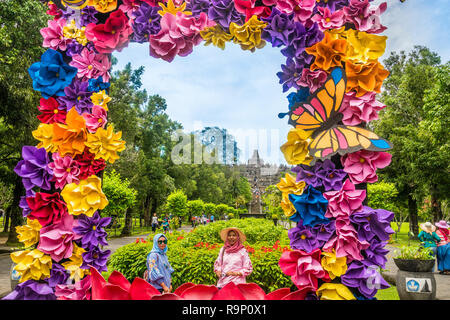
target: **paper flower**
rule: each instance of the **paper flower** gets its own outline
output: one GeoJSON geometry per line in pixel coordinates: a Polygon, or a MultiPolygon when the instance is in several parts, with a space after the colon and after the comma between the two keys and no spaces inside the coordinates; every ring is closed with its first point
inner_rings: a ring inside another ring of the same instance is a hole
{"type": "Polygon", "coordinates": [[[323,39],[324,35],[319,29],[317,24],[315,23],[311,26],[307,28],[301,22],[295,22],[295,29],[293,34],[292,39],[288,46],[280,51],[284,56],[292,58],[299,57],[303,57],[303,60],[306,60],[305,55],[309,57],[308,65],[313,57],[306,52],[305,53],[305,48],[311,47],[323,39]]]}
{"type": "Polygon", "coordinates": [[[82,269],[80,268],[83,263],[83,260],[82,255],[85,251],[86,250],[82,248],[77,246],[76,243],[73,243],[73,253],[69,260],[61,264],[67,271],[69,271],[70,275],[69,279],[74,280],[76,282],[83,278],[87,275],[90,274],[90,270],[82,269]]]}
{"type": "Polygon", "coordinates": [[[50,287],[54,288],[58,285],[61,284],[65,284],[67,283],[69,278],[69,274],[67,272],[64,267],[57,263],[53,262],[52,264],[52,268],[50,272],[50,276],[47,280],[50,287]]]}
{"type": "Polygon", "coordinates": [[[206,29],[200,31],[201,38],[202,37],[205,41],[205,46],[209,45],[212,43],[213,45],[218,47],[223,50],[225,49],[225,43],[230,41],[234,37],[233,36],[225,31],[218,25],[217,25],[213,27],[204,28],[206,29]]]}
{"type": "Polygon", "coordinates": [[[200,33],[200,31],[205,29],[205,28],[214,26],[217,24],[213,21],[208,19],[207,13],[200,13],[199,17],[194,17],[186,15],[182,13],[178,12],[176,15],[176,23],[180,31],[184,36],[187,40],[191,41],[194,46],[199,44],[202,40],[200,33]]]}
{"type": "Polygon", "coordinates": [[[84,8],[81,11],[80,17],[78,22],[80,27],[82,26],[86,26],[91,23],[95,23],[96,24],[98,23],[98,19],[94,16],[99,12],[93,7],[88,6],[84,8]]]}
{"type": "Polygon", "coordinates": [[[322,162],[316,162],[314,166],[310,167],[303,165],[297,167],[291,170],[297,173],[296,181],[302,180],[306,183],[316,188],[322,186],[324,187],[325,191],[336,190],[341,189],[342,185],[342,181],[347,174],[341,169],[336,169],[334,163],[328,159],[322,162]]]}
{"type": "Polygon", "coordinates": [[[64,110],[59,110],[59,104],[57,100],[52,97],[48,99],[40,98],[40,104],[37,109],[42,113],[36,117],[43,123],[47,124],[56,123],[65,123],[65,120],[67,112],[64,110]]]}
{"type": "Polygon", "coordinates": [[[14,169],[14,172],[21,177],[24,186],[28,194],[31,190],[35,186],[45,190],[50,190],[51,186],[50,181],[53,174],[52,170],[48,166],[49,160],[47,152],[44,148],[38,148],[31,146],[22,146],[22,156],[23,160],[20,160],[14,169]]]}
{"type": "Polygon", "coordinates": [[[282,71],[276,74],[279,79],[279,83],[282,84],[283,92],[287,92],[290,88],[301,89],[297,83],[300,79],[303,70],[304,64],[296,64],[295,59],[288,58],[286,61],[286,65],[281,65],[282,71]]]}
{"type": "Polygon", "coordinates": [[[50,49],[65,51],[67,47],[67,45],[71,40],[64,37],[63,34],[63,29],[66,24],[66,19],[59,19],[57,20],[48,20],[48,27],[40,29],[40,32],[44,40],[42,46],[48,48],[52,48],[50,49]]]}
{"type": "Polygon", "coordinates": [[[111,97],[110,97],[107,95],[105,90],[102,90],[98,92],[93,92],[91,98],[92,103],[95,105],[102,106],[100,107],[104,108],[107,112],[108,110],[107,104],[111,101],[111,97]]]}
{"type": "Polygon", "coordinates": [[[109,71],[111,68],[111,63],[109,60],[108,55],[104,54],[98,54],[86,48],[84,48],[79,55],[72,55],[72,61],[68,64],[78,69],[77,77],[83,80],[88,80],[93,78],[97,78],[101,76],[105,81],[109,81],[110,78],[109,71]]]}
{"type": "Polygon", "coordinates": [[[254,17],[256,18],[254,19],[261,18],[265,18],[269,16],[271,12],[270,8],[265,6],[256,6],[256,0],[234,0],[234,4],[237,11],[240,13],[245,15],[245,21],[246,23],[254,17]]]}
{"type": "Polygon", "coordinates": [[[281,146],[280,149],[283,153],[287,163],[292,165],[301,164],[309,164],[313,158],[309,154],[309,148],[308,150],[309,143],[309,139],[312,133],[299,129],[294,129],[289,130],[287,138],[289,140],[281,146]]]}
{"type": "Polygon", "coordinates": [[[334,279],[337,277],[341,277],[347,270],[346,257],[336,257],[336,252],[335,254],[334,248],[332,252],[322,252],[322,255],[321,264],[324,270],[328,272],[330,279],[334,279]]]}
{"type": "Polygon", "coordinates": [[[345,285],[338,283],[323,283],[317,291],[317,294],[320,300],[356,300],[356,299],[352,293],[345,285]]]}
{"type": "Polygon", "coordinates": [[[324,31],[328,29],[337,29],[343,26],[346,21],[345,14],[343,10],[338,10],[331,12],[329,8],[325,7],[318,7],[318,13],[313,16],[311,20],[317,23],[321,31],[324,31]]]}
{"type": "Polygon", "coordinates": [[[104,128],[107,122],[107,113],[105,109],[99,106],[94,105],[92,109],[92,113],[83,113],[82,115],[85,120],[86,123],[86,127],[90,133],[95,133],[99,127],[104,128]]]}
{"type": "Polygon", "coordinates": [[[358,239],[363,240],[370,241],[372,238],[376,237],[378,241],[386,241],[389,239],[389,235],[394,233],[393,229],[391,228],[390,224],[394,217],[394,213],[383,209],[373,209],[367,206],[363,206],[362,210],[354,213],[350,216],[350,220],[356,227],[358,234],[358,239]]]}
{"type": "Polygon", "coordinates": [[[378,272],[376,266],[368,265],[362,261],[353,261],[349,266],[347,271],[341,278],[342,284],[343,284],[349,287],[357,288],[362,295],[367,298],[373,298],[379,289],[385,289],[390,287],[389,285],[378,272]]]}
{"type": "Polygon", "coordinates": [[[43,148],[48,152],[56,152],[58,149],[56,145],[54,145],[53,140],[53,126],[54,125],[41,123],[36,130],[32,131],[32,135],[36,140],[40,141],[36,147],[39,148],[43,148]]]}
{"type": "Polygon", "coordinates": [[[297,83],[300,87],[301,86],[309,88],[310,93],[313,93],[324,84],[328,76],[326,72],[322,70],[317,70],[313,71],[308,68],[303,68],[301,76],[297,83]]]}
{"type": "Polygon", "coordinates": [[[64,88],[70,84],[77,73],[77,69],[66,64],[64,61],[61,53],[52,49],[48,49],[41,57],[41,61],[32,64],[28,70],[29,74],[33,81],[33,89],[37,91],[41,92],[42,96],[47,99],[54,95],[59,96],[65,95],[64,88]]]}
{"type": "Polygon", "coordinates": [[[72,84],[64,89],[66,95],[58,98],[59,106],[60,109],[64,109],[68,111],[75,106],[76,111],[81,115],[82,113],[86,112],[90,113],[93,105],[91,98],[92,92],[88,91],[89,82],[85,81],[75,80],[72,84]]]}
{"type": "Polygon", "coordinates": [[[282,12],[289,13],[287,14],[294,13],[294,20],[302,23],[303,25],[310,18],[313,13],[315,5],[316,0],[278,0],[276,3],[276,8],[282,12]]]}
{"type": "Polygon", "coordinates": [[[326,212],[325,217],[332,218],[348,220],[350,215],[355,212],[362,210],[362,204],[365,198],[366,194],[366,190],[357,190],[354,184],[348,179],[346,179],[342,187],[339,191],[330,191],[323,194],[323,195],[328,201],[328,207],[326,212]]]}
{"type": "Polygon", "coordinates": [[[59,263],[62,259],[66,259],[72,256],[73,246],[73,241],[78,239],[81,237],[73,232],[74,220],[71,215],[65,215],[59,223],[52,224],[42,228],[40,232],[40,239],[38,249],[42,252],[50,255],[52,259],[59,263]]]}
{"type": "Polygon", "coordinates": [[[378,152],[366,150],[361,150],[356,152],[344,155],[341,159],[341,161],[344,167],[344,171],[348,173],[350,179],[353,183],[357,184],[366,182],[371,183],[378,181],[378,177],[376,173],[377,169],[386,167],[390,164],[392,155],[386,152],[378,152]]]}
{"type": "Polygon", "coordinates": [[[61,157],[69,154],[73,156],[83,153],[85,148],[85,144],[84,144],[87,139],[87,133],[86,128],[85,121],[83,117],[79,115],[75,108],[72,108],[67,114],[66,120],[66,124],[53,124],[53,143],[58,146],[58,150],[61,157]]]}
{"type": "Polygon", "coordinates": [[[368,33],[380,33],[387,29],[385,26],[381,25],[380,20],[380,15],[386,10],[387,6],[386,2],[381,3],[378,7],[374,8],[370,6],[369,0],[350,0],[348,7],[343,8],[345,13],[347,22],[354,24],[356,29],[360,31],[364,31],[368,33]]]}
{"type": "Polygon", "coordinates": [[[3,298],[2,300],[55,300],[56,298],[54,294],[53,290],[47,283],[43,282],[39,282],[32,280],[27,280],[27,281],[20,283],[15,287],[13,291],[3,298]]]}
{"type": "Polygon", "coordinates": [[[162,16],[166,15],[167,13],[171,14],[175,16],[180,12],[186,15],[191,15],[192,13],[188,11],[184,10],[186,9],[186,2],[183,2],[180,6],[176,6],[173,1],[174,0],[168,0],[167,2],[167,6],[163,5],[165,4],[160,2],[157,4],[163,9],[157,12],[162,16]]]}
{"type": "Polygon", "coordinates": [[[303,226],[301,220],[297,225],[297,226],[288,230],[288,236],[290,240],[290,247],[293,249],[301,250],[306,252],[310,252],[321,247],[321,246],[314,233],[310,227],[303,226]]]}
{"type": "Polygon", "coordinates": [[[221,26],[227,30],[232,21],[233,22],[239,25],[243,25],[245,17],[236,10],[233,0],[211,0],[210,6],[208,10],[208,17],[217,22],[221,26]]]}
{"type": "Polygon", "coordinates": [[[66,185],[62,191],[61,195],[66,203],[69,214],[76,215],[84,214],[89,217],[91,217],[98,210],[104,209],[108,203],[108,201],[101,188],[101,179],[96,176],[90,176],[85,180],[81,180],[79,184],[71,183],[66,185]]]}
{"type": "Polygon", "coordinates": [[[335,220],[332,220],[328,222],[323,224],[316,224],[312,229],[311,227],[311,231],[314,235],[314,236],[319,243],[321,248],[326,242],[328,242],[335,233],[336,228],[335,225],[335,220]]]}
{"type": "Polygon", "coordinates": [[[90,175],[95,175],[101,171],[106,167],[106,163],[104,159],[94,159],[95,155],[85,150],[82,155],[77,155],[74,159],[77,163],[80,169],[79,180],[86,180],[90,175]]]}
{"type": "Polygon", "coordinates": [[[34,196],[35,194],[35,193],[32,189],[29,195],[22,196],[21,197],[20,199],[19,206],[22,210],[23,217],[27,217],[31,211],[31,209],[30,209],[26,199],[27,197],[28,196],[34,196]]]}
{"type": "Polygon", "coordinates": [[[291,194],[301,195],[305,189],[306,185],[304,181],[296,181],[296,178],[291,175],[287,173],[286,172],[285,178],[281,178],[279,183],[276,185],[277,187],[282,193],[291,194]]]}
{"type": "Polygon", "coordinates": [[[34,220],[27,218],[27,223],[26,225],[18,226],[16,227],[16,231],[18,235],[18,240],[24,244],[25,248],[29,247],[38,242],[39,240],[39,232],[42,227],[38,220],[34,220]]]}
{"type": "Polygon", "coordinates": [[[349,0],[316,0],[316,8],[321,7],[328,7],[331,12],[335,12],[337,10],[341,9],[349,4],[348,3],[349,0]]]}
{"type": "Polygon", "coordinates": [[[52,261],[50,257],[37,249],[32,250],[17,251],[10,254],[11,260],[17,265],[13,268],[21,275],[19,282],[24,282],[28,280],[39,280],[44,279],[50,276],[50,270],[52,266],[52,261]]]}
{"type": "Polygon", "coordinates": [[[376,101],[376,92],[368,92],[363,95],[359,97],[356,97],[356,92],[350,91],[351,92],[345,93],[340,111],[343,115],[342,122],[347,125],[351,125],[355,126],[363,122],[367,123],[373,120],[377,120],[379,111],[386,107],[385,105],[378,101],[376,101]]]}
{"type": "Polygon", "coordinates": [[[210,0],[190,0],[187,4],[186,8],[190,10],[188,11],[191,12],[192,16],[197,17],[203,12],[203,13],[207,14],[210,6],[211,6],[210,0]]]}
{"type": "Polygon", "coordinates": [[[342,63],[346,58],[347,44],[346,40],[340,39],[333,39],[329,32],[325,32],[325,36],[321,42],[317,43],[312,46],[305,49],[308,54],[315,56],[314,63],[310,67],[311,70],[321,69],[325,71],[328,71],[334,67],[342,67],[342,63]]]}
{"type": "Polygon", "coordinates": [[[345,31],[345,38],[348,44],[347,51],[346,55],[348,60],[352,60],[356,62],[366,63],[371,60],[376,60],[382,56],[385,52],[387,36],[382,36],[370,34],[351,29],[345,31]]]}
{"type": "Polygon", "coordinates": [[[362,253],[365,258],[363,259],[368,263],[378,266],[384,269],[387,261],[387,254],[389,253],[389,249],[385,249],[387,242],[380,242],[377,238],[373,237],[369,242],[369,247],[365,249],[362,253]]]}
{"type": "Polygon", "coordinates": [[[271,43],[273,47],[278,47],[285,46],[289,45],[294,35],[295,29],[295,25],[291,15],[286,14],[281,12],[273,7],[271,15],[267,18],[263,18],[262,21],[269,23],[264,29],[261,35],[262,39],[263,39],[271,43]]]}
{"type": "Polygon", "coordinates": [[[133,32],[133,39],[139,43],[148,42],[150,35],[156,34],[160,31],[161,27],[160,25],[161,15],[157,14],[160,8],[152,6],[146,3],[142,3],[134,13],[132,14],[134,18],[132,25],[133,32]]]}
{"type": "Polygon", "coordinates": [[[133,31],[125,14],[119,9],[109,14],[109,15],[105,23],[96,25],[96,24],[91,23],[87,25],[85,30],[86,38],[94,43],[96,50],[100,53],[111,53],[114,51],[121,51],[124,47],[128,46],[130,36],[133,31]]]}
{"type": "Polygon", "coordinates": [[[318,287],[318,279],[323,279],[327,280],[327,274],[323,269],[320,263],[320,257],[321,253],[320,249],[315,249],[313,252],[307,253],[301,250],[295,250],[283,252],[278,263],[283,273],[291,277],[292,281],[299,289],[306,288],[310,288],[314,291],[316,291],[318,287]]]}
{"type": "Polygon", "coordinates": [[[90,6],[94,7],[96,10],[102,13],[105,13],[110,12],[116,9],[117,7],[117,0],[87,0],[87,5],[90,6]]]}
{"type": "Polygon", "coordinates": [[[98,212],[95,212],[93,216],[90,218],[84,215],[81,215],[78,220],[78,225],[74,228],[74,232],[75,232],[81,236],[81,243],[83,248],[88,249],[94,246],[107,246],[108,244],[106,241],[107,233],[104,228],[105,228],[112,222],[110,217],[101,218],[98,212]]]}
{"type": "Polygon", "coordinates": [[[301,88],[296,92],[292,92],[289,94],[288,94],[287,98],[289,102],[289,109],[292,110],[298,106],[299,106],[299,104],[306,101],[309,96],[309,89],[303,87],[299,87],[301,88]]]}
{"type": "Polygon", "coordinates": [[[289,196],[286,192],[285,194],[282,194],[282,199],[280,203],[281,208],[282,208],[284,213],[286,217],[290,218],[292,216],[296,213],[296,210],[294,206],[290,200],[289,201],[289,196]]]}
{"type": "Polygon", "coordinates": [[[232,21],[229,28],[230,34],[234,36],[233,42],[239,44],[242,50],[249,50],[252,52],[254,52],[256,48],[260,49],[264,47],[266,43],[261,37],[262,30],[268,25],[258,19],[256,14],[246,21],[244,25],[240,26],[233,22],[232,21]]]}
{"type": "Polygon", "coordinates": [[[322,250],[328,252],[332,252],[334,248],[336,253],[336,257],[346,257],[348,263],[354,260],[362,260],[363,256],[361,255],[361,251],[366,249],[369,247],[369,243],[365,241],[360,241],[357,236],[356,230],[354,228],[351,224],[344,224],[336,228],[336,236],[332,237],[323,247],[322,250]]]}
{"type": "Polygon", "coordinates": [[[55,294],[58,300],[91,300],[91,295],[90,291],[91,285],[91,281],[90,276],[86,276],[81,280],[74,283],[76,284],[64,284],[66,285],[60,284],[55,287],[55,294]]]}
{"type": "MultiPolygon", "coordinates": [[[[110,83],[108,82],[104,82],[102,77],[100,76],[101,77],[90,79],[88,81],[89,85],[87,90],[94,93],[100,92],[102,90],[105,92],[104,90],[108,89],[110,87],[110,83]]],[[[91,100],[93,99],[91,95],[91,100]]],[[[107,108],[104,109],[107,110],[107,108]]]]}
{"type": "Polygon", "coordinates": [[[70,157],[71,156],[60,157],[58,153],[52,154],[53,162],[48,165],[53,171],[54,175],[52,181],[55,181],[55,188],[59,189],[63,189],[66,184],[74,182],[78,184],[79,180],[80,169],[77,162],[70,157]]]}
{"type": "Polygon", "coordinates": [[[83,260],[84,261],[82,266],[80,267],[83,269],[89,269],[91,265],[93,267],[94,267],[99,271],[107,271],[107,267],[106,264],[111,253],[111,251],[109,250],[104,250],[104,251],[97,247],[91,247],[89,250],[82,254],[83,260]]]}
{"type": "Polygon", "coordinates": [[[100,127],[94,134],[88,134],[86,143],[84,144],[89,148],[89,152],[95,154],[95,159],[101,158],[113,164],[119,157],[116,153],[125,150],[125,141],[121,140],[122,131],[113,134],[113,127],[111,124],[106,130],[100,127]]]}
{"type": "Polygon", "coordinates": [[[356,91],[356,97],[360,97],[369,92],[374,91],[380,94],[382,84],[389,74],[389,73],[378,61],[374,61],[363,64],[361,63],[354,63],[351,61],[347,61],[346,64],[347,86],[346,91],[356,91]]]}
{"type": "Polygon", "coordinates": [[[318,224],[328,223],[329,221],[324,215],[327,208],[328,201],[323,197],[321,193],[312,187],[308,186],[301,195],[290,194],[289,199],[293,204],[297,211],[294,215],[290,217],[290,220],[297,222],[301,220],[304,226],[314,227],[317,223],[318,224]]]}

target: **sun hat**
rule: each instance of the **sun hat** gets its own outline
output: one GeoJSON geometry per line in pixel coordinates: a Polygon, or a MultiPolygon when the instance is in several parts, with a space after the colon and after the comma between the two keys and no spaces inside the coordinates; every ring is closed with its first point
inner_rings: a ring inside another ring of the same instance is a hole
{"type": "Polygon", "coordinates": [[[431,222],[427,222],[423,224],[420,224],[420,228],[424,231],[430,233],[430,232],[434,232],[436,229],[436,228],[431,222]]]}
{"type": "Polygon", "coordinates": [[[246,241],[246,237],[244,233],[238,228],[234,227],[227,227],[229,228],[222,229],[219,234],[221,239],[225,242],[227,238],[228,232],[233,230],[239,234],[239,236],[241,243],[245,242],[246,241]]]}
{"type": "Polygon", "coordinates": [[[436,223],[435,224],[436,227],[441,228],[448,229],[450,227],[445,220],[442,220],[436,223]]]}

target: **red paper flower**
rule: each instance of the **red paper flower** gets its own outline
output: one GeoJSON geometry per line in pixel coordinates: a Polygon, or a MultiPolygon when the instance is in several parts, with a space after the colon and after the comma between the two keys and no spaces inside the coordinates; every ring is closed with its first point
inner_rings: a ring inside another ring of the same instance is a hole
{"type": "Polygon", "coordinates": [[[235,0],[234,2],[236,10],[240,13],[245,14],[246,16],[245,22],[246,22],[254,15],[255,15],[259,18],[266,18],[270,16],[271,12],[272,11],[270,7],[262,6],[255,6],[256,2],[256,0],[235,0]]]}
{"type": "Polygon", "coordinates": [[[59,193],[55,193],[51,194],[39,192],[32,197],[27,197],[26,200],[31,210],[31,211],[27,217],[31,219],[37,219],[42,226],[44,227],[50,224],[56,224],[61,222],[63,217],[68,213],[66,205],[62,200],[59,193]]]}
{"type": "Polygon", "coordinates": [[[57,123],[65,124],[66,116],[68,111],[58,109],[59,104],[55,98],[51,97],[48,99],[40,98],[40,104],[37,109],[42,113],[36,117],[42,122],[46,124],[57,123]]]}
{"type": "Polygon", "coordinates": [[[127,17],[122,10],[118,9],[110,14],[105,23],[97,25],[93,23],[88,24],[85,31],[86,38],[91,41],[94,42],[95,48],[99,53],[111,53],[114,51],[120,51],[128,45],[130,36],[133,32],[127,17]]]}
{"type": "Polygon", "coordinates": [[[81,180],[86,180],[89,176],[94,175],[101,171],[106,167],[106,163],[104,159],[94,159],[95,155],[89,152],[85,151],[82,155],[77,155],[74,159],[77,163],[80,169],[80,173],[78,177],[81,180]]]}

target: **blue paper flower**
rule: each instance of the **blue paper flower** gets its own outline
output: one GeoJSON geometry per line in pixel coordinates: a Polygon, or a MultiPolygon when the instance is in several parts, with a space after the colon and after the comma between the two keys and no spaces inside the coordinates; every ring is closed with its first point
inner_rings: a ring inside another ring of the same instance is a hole
{"type": "Polygon", "coordinates": [[[297,212],[289,218],[296,222],[302,221],[303,226],[312,227],[318,224],[325,224],[329,222],[329,219],[325,218],[324,214],[325,214],[327,208],[328,202],[323,196],[322,193],[310,186],[304,190],[302,195],[289,194],[289,199],[293,204],[297,212]]]}
{"type": "Polygon", "coordinates": [[[70,66],[64,62],[62,54],[57,51],[49,48],[41,57],[41,62],[37,62],[31,65],[28,71],[33,81],[33,89],[41,92],[42,96],[47,99],[54,95],[59,96],[65,96],[64,88],[70,84],[77,73],[77,68],[70,66]]]}

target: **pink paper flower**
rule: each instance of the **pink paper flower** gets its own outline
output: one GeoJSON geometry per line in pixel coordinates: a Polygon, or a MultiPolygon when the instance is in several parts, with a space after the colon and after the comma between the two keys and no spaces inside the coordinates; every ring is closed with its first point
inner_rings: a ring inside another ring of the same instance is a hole
{"type": "Polygon", "coordinates": [[[48,27],[40,29],[40,32],[44,39],[43,43],[43,47],[52,48],[50,49],[65,51],[67,48],[67,44],[71,42],[71,39],[68,39],[63,36],[63,29],[66,25],[66,19],[61,19],[57,20],[48,20],[48,27]]]}
{"type": "Polygon", "coordinates": [[[315,292],[318,288],[318,279],[322,279],[326,281],[329,281],[328,273],[323,270],[320,260],[321,253],[320,249],[316,249],[311,252],[307,253],[301,250],[286,251],[282,253],[279,261],[279,265],[281,269],[286,275],[291,276],[292,281],[299,289],[310,288],[315,292]]]}
{"type": "Polygon", "coordinates": [[[68,284],[64,285],[59,283],[55,288],[55,294],[58,300],[91,300],[91,291],[90,293],[91,285],[91,277],[92,276],[88,275],[81,280],[72,284],[68,284]]]}
{"type": "Polygon", "coordinates": [[[92,109],[92,113],[91,114],[87,113],[83,113],[82,115],[85,120],[86,124],[86,127],[90,133],[95,133],[99,127],[100,127],[104,128],[107,122],[107,114],[106,110],[102,107],[100,106],[94,105],[92,109]]]}
{"type": "Polygon", "coordinates": [[[318,13],[312,17],[312,21],[317,22],[320,30],[323,31],[329,29],[337,29],[343,26],[346,21],[345,14],[343,10],[338,10],[332,13],[328,7],[318,7],[318,13]]]}
{"type": "Polygon", "coordinates": [[[52,157],[54,162],[49,163],[49,167],[53,170],[54,175],[51,181],[55,181],[55,188],[63,189],[65,185],[73,182],[78,183],[79,181],[80,168],[77,162],[73,160],[71,156],[60,157],[58,153],[53,153],[52,157]]]}
{"type": "Polygon", "coordinates": [[[105,82],[109,82],[110,76],[109,71],[111,67],[111,63],[109,60],[108,55],[104,54],[97,54],[93,51],[86,48],[84,48],[80,54],[72,56],[72,61],[68,64],[78,69],[77,77],[84,80],[93,79],[97,78],[101,76],[105,82]]]}
{"type": "MultiPolygon", "coordinates": [[[[346,179],[342,187],[339,191],[332,191],[326,192],[322,195],[328,200],[328,207],[324,217],[330,218],[343,219],[344,221],[348,221],[351,214],[362,209],[362,203],[365,198],[366,194],[366,190],[356,190],[354,184],[348,179],[346,179]]],[[[338,228],[337,224],[335,228],[338,228]]]]}
{"type": "Polygon", "coordinates": [[[51,225],[44,227],[40,230],[40,241],[38,247],[39,250],[46,254],[49,254],[54,261],[58,262],[63,259],[72,257],[73,247],[73,241],[82,237],[76,234],[72,230],[75,222],[72,215],[66,214],[63,218],[60,223],[51,225]]]}
{"type": "Polygon", "coordinates": [[[330,252],[334,249],[336,253],[336,257],[347,257],[347,264],[354,260],[362,260],[361,250],[367,249],[371,245],[366,241],[360,241],[357,236],[357,233],[353,226],[350,222],[346,223],[341,220],[339,224],[337,219],[336,224],[336,235],[329,240],[323,247],[323,251],[330,252]]]}
{"type": "MultiPolygon", "coordinates": [[[[314,0],[278,0],[277,5],[276,3],[276,8],[282,12],[289,14],[294,13],[294,20],[304,23],[308,21],[313,13],[315,7],[316,1],[314,0]]],[[[310,27],[307,23],[304,27],[310,27]]]]}
{"type": "Polygon", "coordinates": [[[311,93],[315,92],[317,89],[321,87],[326,80],[328,75],[326,72],[320,69],[313,71],[308,68],[304,68],[302,72],[301,78],[297,81],[297,84],[304,87],[309,87],[311,93]]]}
{"type": "Polygon", "coordinates": [[[128,15],[127,16],[131,19],[134,19],[134,17],[132,13],[138,10],[142,2],[141,0],[124,0],[121,2],[123,2],[119,7],[120,11],[121,10],[128,15]]]}
{"type": "Polygon", "coordinates": [[[369,33],[380,33],[387,29],[385,26],[381,25],[380,19],[380,15],[386,10],[387,6],[386,2],[381,3],[378,7],[371,7],[369,1],[370,0],[350,0],[349,6],[343,8],[346,17],[346,21],[354,24],[357,30],[362,31],[369,33]]]}
{"type": "Polygon", "coordinates": [[[392,155],[386,152],[378,152],[365,150],[361,150],[357,152],[344,155],[341,159],[341,162],[344,167],[344,171],[348,173],[350,179],[354,184],[365,183],[363,182],[372,183],[378,181],[378,177],[375,171],[379,168],[385,168],[390,164],[392,155]]]}
{"type": "Polygon", "coordinates": [[[376,100],[376,92],[366,92],[363,96],[359,97],[356,96],[356,92],[350,91],[344,95],[340,112],[343,114],[343,123],[347,125],[357,125],[363,122],[367,123],[373,120],[377,120],[379,111],[386,107],[385,105],[380,102],[376,100]]]}
{"type": "Polygon", "coordinates": [[[176,23],[181,33],[186,37],[193,42],[194,45],[198,45],[204,39],[200,35],[200,31],[208,27],[216,26],[216,24],[213,20],[209,20],[207,15],[203,12],[201,12],[199,17],[194,17],[185,15],[181,12],[177,12],[176,19],[176,23]]]}

